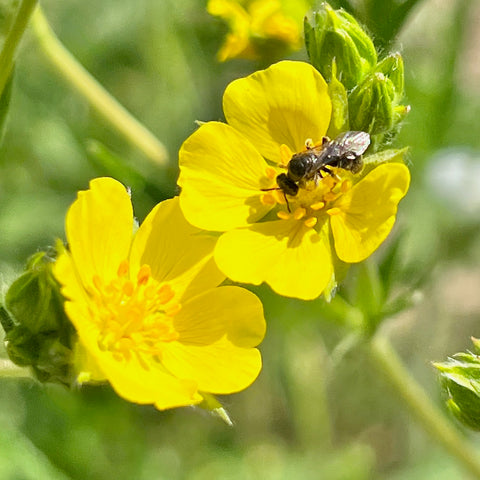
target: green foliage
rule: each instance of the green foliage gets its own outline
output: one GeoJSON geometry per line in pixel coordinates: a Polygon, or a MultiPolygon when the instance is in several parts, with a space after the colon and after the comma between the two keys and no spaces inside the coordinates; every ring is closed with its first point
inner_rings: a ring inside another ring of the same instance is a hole
{"type": "MultiPolygon", "coordinates": [[[[434,366],[439,370],[443,388],[448,396],[446,403],[450,411],[463,423],[470,428],[474,430],[480,431],[480,356],[470,353],[458,353],[445,362],[435,363],[434,366]]],[[[478,340],[473,341],[478,352],[478,340]]]]}
{"type": "MultiPolygon", "coordinates": [[[[476,267],[480,259],[480,217],[475,209],[468,222],[451,201],[442,202],[427,186],[435,152],[446,146],[470,148],[474,155],[480,150],[478,81],[469,48],[474,47],[471,5],[461,1],[440,10],[426,2],[377,0],[357,3],[355,13],[346,1],[340,5],[365,23],[376,45],[385,53],[404,24],[399,43],[406,66],[404,86],[412,111],[390,151],[365,157],[365,161],[393,161],[400,146],[411,145],[407,158],[414,179],[410,193],[399,208],[399,226],[369,265],[350,269],[347,281],[328,304],[279,298],[264,287],[256,288],[263,299],[270,330],[261,348],[265,365],[259,380],[245,392],[222,400],[234,423],[233,429],[197,408],[163,412],[122,402],[109,388],[71,390],[2,378],[0,393],[1,479],[167,479],[269,479],[296,478],[401,480],[466,478],[450,456],[438,449],[396,402],[358,355],[359,336],[386,328],[405,361],[434,399],[440,394],[429,361],[462,349],[470,335],[478,330],[476,267]],[[423,291],[423,303],[408,311],[423,291]],[[384,321],[397,314],[393,322],[384,321]]],[[[212,20],[198,1],[104,0],[94,10],[88,2],[43,2],[46,13],[59,37],[81,61],[136,117],[149,126],[168,147],[172,163],[166,170],[145,167],[145,160],[89,110],[85,102],[62,81],[43,59],[32,35],[24,42],[16,66],[14,90],[0,158],[0,259],[2,283],[22,274],[21,266],[30,253],[62,236],[64,216],[78,189],[83,189],[94,175],[114,175],[131,187],[140,221],[153,204],[175,193],[176,155],[181,142],[195,129],[195,120],[222,119],[221,94],[228,82],[258,68],[245,60],[218,65],[214,57],[225,33],[222,25],[212,20]]],[[[345,89],[339,71],[329,83],[334,96],[334,123],[339,132],[350,122],[345,89]]],[[[385,56],[376,65],[399,93],[402,89],[393,57],[385,56]]],[[[16,324],[0,310],[6,329],[16,324]]],[[[453,162],[447,173],[455,175],[453,162]]],[[[466,188],[457,195],[466,197],[466,188]]]]}

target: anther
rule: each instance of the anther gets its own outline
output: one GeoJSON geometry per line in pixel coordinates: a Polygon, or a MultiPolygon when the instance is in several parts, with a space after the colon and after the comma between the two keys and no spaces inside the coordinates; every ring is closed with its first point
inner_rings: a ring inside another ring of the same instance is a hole
{"type": "Polygon", "coordinates": [[[310,208],[315,211],[322,209],[325,205],[325,202],[321,201],[315,203],[310,205],[310,208]]]}
{"type": "Polygon", "coordinates": [[[338,195],[332,192],[327,192],[323,197],[326,202],[329,202],[335,200],[338,196],[338,195]]]}
{"type": "Polygon", "coordinates": [[[178,313],[181,309],[181,305],[178,303],[175,304],[165,310],[165,314],[170,317],[172,317],[178,313]]]}
{"type": "Polygon", "coordinates": [[[140,268],[137,275],[137,281],[138,285],[145,285],[148,281],[151,274],[151,269],[149,265],[145,264],[140,267],[140,268]]]}
{"type": "Polygon", "coordinates": [[[343,181],[341,185],[340,189],[342,193],[345,193],[350,190],[352,186],[352,182],[348,179],[344,181],[343,181]]]}
{"type": "Polygon", "coordinates": [[[277,202],[275,198],[275,196],[270,193],[266,193],[266,194],[261,195],[260,200],[262,204],[267,205],[275,205],[277,202]]]}
{"type": "Polygon", "coordinates": [[[302,207],[300,207],[296,209],[293,214],[293,218],[296,220],[299,220],[303,218],[306,214],[306,209],[302,207]]]}
{"type": "Polygon", "coordinates": [[[117,276],[120,277],[126,276],[129,270],[129,264],[128,260],[124,260],[122,261],[121,261],[117,271],[117,276]]]}
{"type": "Polygon", "coordinates": [[[293,155],[292,151],[290,149],[287,145],[283,144],[280,147],[280,166],[286,167],[288,164],[293,155]]]}
{"type": "Polygon", "coordinates": [[[134,291],[134,285],[132,281],[127,281],[123,284],[122,289],[122,291],[126,296],[131,297],[134,291]]]}
{"type": "Polygon", "coordinates": [[[341,213],[342,213],[342,211],[341,209],[337,207],[334,207],[327,210],[327,214],[331,216],[338,215],[341,213]]]}
{"type": "Polygon", "coordinates": [[[289,219],[291,215],[289,213],[282,210],[277,212],[277,216],[278,218],[283,220],[287,220],[289,219]]]}
{"type": "Polygon", "coordinates": [[[265,171],[266,175],[268,179],[273,180],[277,175],[277,171],[272,167],[267,167],[265,171]]]}
{"type": "Polygon", "coordinates": [[[175,295],[175,294],[173,290],[170,285],[166,284],[164,284],[160,286],[160,287],[157,291],[157,298],[159,302],[159,303],[164,304],[168,303],[171,299],[172,300],[175,295]]]}
{"type": "Polygon", "coordinates": [[[317,222],[317,218],[315,217],[309,217],[304,221],[304,225],[308,228],[313,228],[316,224],[317,222]]]}

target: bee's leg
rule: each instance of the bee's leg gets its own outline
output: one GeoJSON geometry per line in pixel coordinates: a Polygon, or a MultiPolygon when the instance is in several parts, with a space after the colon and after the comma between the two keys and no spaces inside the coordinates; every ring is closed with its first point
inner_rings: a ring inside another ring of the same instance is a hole
{"type": "MultiPolygon", "coordinates": [[[[327,165],[325,165],[320,168],[319,173],[324,173],[329,175],[333,177],[338,181],[342,180],[341,179],[331,168],[331,166],[327,165]]],[[[323,175],[322,178],[324,178],[323,175]]]]}

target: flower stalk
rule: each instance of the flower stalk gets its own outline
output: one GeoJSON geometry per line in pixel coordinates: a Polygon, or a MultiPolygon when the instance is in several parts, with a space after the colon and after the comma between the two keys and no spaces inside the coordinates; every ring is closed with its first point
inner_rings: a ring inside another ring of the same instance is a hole
{"type": "Polygon", "coordinates": [[[168,156],[165,146],[143,125],[136,119],[114,98],[102,87],[99,83],[76,59],[64,46],[59,40],[51,28],[41,8],[39,6],[32,17],[33,31],[43,52],[51,63],[70,85],[88,101],[90,105],[124,137],[132,145],[140,150],[155,163],[162,166],[166,165],[168,156]]]}
{"type": "Polygon", "coordinates": [[[375,335],[368,345],[370,355],[377,368],[381,371],[411,412],[428,433],[468,470],[473,474],[475,478],[480,478],[480,457],[478,453],[455,428],[436,405],[434,405],[425,392],[408,371],[405,367],[387,339],[379,335],[375,335]]]}
{"type": "Polygon", "coordinates": [[[11,74],[16,52],[37,3],[37,0],[23,0],[21,3],[14,20],[11,28],[7,36],[2,50],[0,54],[0,93],[3,91],[11,74]]]}

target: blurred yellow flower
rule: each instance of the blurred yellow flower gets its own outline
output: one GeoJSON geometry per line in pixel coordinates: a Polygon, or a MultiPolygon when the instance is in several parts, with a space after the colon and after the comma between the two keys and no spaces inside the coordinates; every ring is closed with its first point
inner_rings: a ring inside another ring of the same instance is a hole
{"type": "Polygon", "coordinates": [[[196,404],[202,401],[202,393],[227,394],[244,389],[254,381],[261,368],[260,352],[254,348],[263,338],[265,329],[262,306],[257,297],[243,288],[231,286],[216,287],[225,279],[213,262],[212,256],[215,240],[188,224],[181,214],[177,198],[160,203],[151,212],[135,234],[133,212],[129,195],[121,184],[109,177],[92,180],[89,190],[80,192],[67,213],[66,228],[69,250],[61,254],[55,266],[54,272],[66,299],[65,308],[78,333],[80,346],[78,360],[79,382],[107,380],[121,397],[138,404],[153,404],[160,409],[196,404]]]}
{"type": "Polygon", "coordinates": [[[370,255],[384,241],[394,224],[398,203],[408,190],[410,177],[408,168],[402,163],[385,163],[369,169],[368,173],[354,175],[349,171],[338,168],[316,183],[312,181],[293,196],[288,196],[288,211],[283,191],[264,191],[276,187],[276,177],[284,171],[294,152],[305,151],[306,144],[320,144],[330,122],[331,106],[327,85],[321,76],[311,65],[301,62],[284,61],[229,84],[224,94],[223,107],[228,124],[217,122],[205,123],[185,141],[180,151],[180,205],[187,220],[201,229],[223,232],[215,248],[214,258],[221,271],[234,281],[257,284],[267,282],[278,294],[305,299],[317,298],[335,279],[334,271],[339,259],[347,263],[360,262],[370,255]]]}
{"type": "Polygon", "coordinates": [[[262,52],[270,52],[276,48],[286,50],[298,50],[301,46],[301,36],[303,19],[309,7],[308,1],[298,0],[293,1],[287,0],[209,0],[207,10],[211,15],[219,17],[226,21],[230,30],[226,37],[225,41],[218,53],[218,60],[223,61],[235,58],[245,58],[254,59],[262,56],[262,52]]]}

